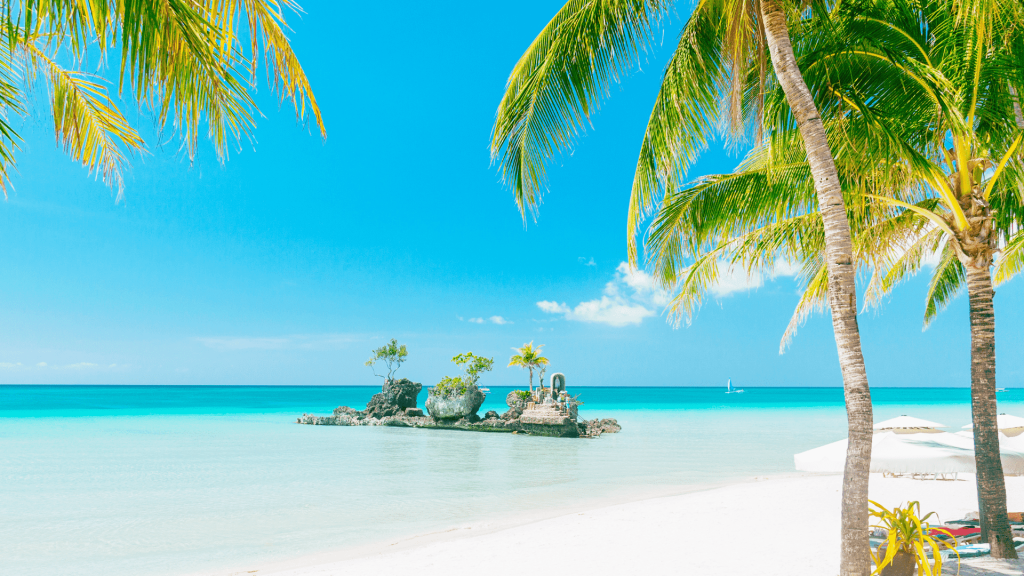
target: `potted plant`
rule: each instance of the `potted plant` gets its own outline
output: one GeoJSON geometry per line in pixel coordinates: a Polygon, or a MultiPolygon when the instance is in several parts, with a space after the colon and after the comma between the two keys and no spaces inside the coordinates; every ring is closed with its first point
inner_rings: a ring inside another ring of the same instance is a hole
{"type": "Polygon", "coordinates": [[[910,502],[904,507],[895,507],[890,511],[876,502],[871,501],[873,508],[870,512],[871,516],[878,519],[879,523],[871,527],[887,530],[886,540],[871,554],[876,567],[872,575],[887,576],[914,576],[918,574],[930,574],[934,576],[942,576],[942,553],[943,548],[955,550],[956,540],[948,530],[940,528],[932,528],[927,521],[934,513],[933,511],[921,518],[919,501],[910,502]],[[944,534],[949,540],[935,538],[944,534]]]}

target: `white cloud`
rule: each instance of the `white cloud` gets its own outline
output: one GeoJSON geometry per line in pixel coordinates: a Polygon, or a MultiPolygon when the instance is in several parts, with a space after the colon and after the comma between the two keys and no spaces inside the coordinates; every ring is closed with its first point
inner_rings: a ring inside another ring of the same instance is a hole
{"type": "Polygon", "coordinates": [[[536,304],[543,312],[554,314],[562,314],[570,312],[570,309],[564,304],[559,304],[553,301],[541,301],[536,304]]]}
{"type": "Polygon", "coordinates": [[[97,366],[97,364],[89,362],[82,362],[78,363],[65,366],[64,368],[69,369],[82,369],[93,368],[97,366]]]}
{"type": "Polygon", "coordinates": [[[35,365],[38,367],[46,367],[47,365],[47,363],[45,362],[40,362],[35,365]]]}
{"type": "Polygon", "coordinates": [[[602,323],[617,327],[640,324],[645,317],[653,316],[655,312],[640,304],[631,303],[620,298],[611,298],[604,295],[602,298],[581,303],[565,315],[566,319],[594,323],[602,323]]]}
{"type": "Polygon", "coordinates": [[[596,262],[595,262],[593,257],[588,258],[586,257],[580,256],[578,259],[579,262],[586,266],[591,267],[596,266],[596,262]]]}
{"type": "Polygon", "coordinates": [[[0,368],[13,368],[18,367],[22,365],[20,362],[16,363],[2,362],[0,362],[0,368]]]}
{"type": "Polygon", "coordinates": [[[485,321],[482,317],[478,318],[469,318],[468,321],[472,323],[482,324],[486,322],[485,321]]]}
{"type": "Polygon", "coordinates": [[[597,299],[582,302],[574,307],[554,301],[537,301],[537,306],[545,313],[562,315],[568,320],[592,323],[601,323],[617,327],[640,324],[646,318],[655,315],[655,308],[664,306],[668,301],[668,295],[656,286],[652,277],[645,272],[631,270],[624,261],[616,269],[615,277],[604,287],[604,295],[597,299]]]}
{"type": "MultiPolygon", "coordinates": [[[[670,294],[658,286],[654,278],[645,271],[631,269],[627,263],[623,262],[617,266],[613,279],[607,283],[600,298],[582,302],[574,307],[555,301],[541,300],[535,304],[545,313],[561,315],[567,320],[606,324],[617,327],[640,324],[646,318],[653,316],[670,302],[670,294]]],[[[744,271],[732,268],[719,262],[719,281],[709,290],[714,297],[720,297],[762,286],[764,282],[764,276],[760,274],[749,275],[744,271]]],[[[770,279],[782,276],[795,276],[799,271],[798,267],[788,262],[782,262],[771,272],[770,279]]]]}
{"type": "Polygon", "coordinates": [[[207,347],[218,350],[269,350],[292,349],[334,349],[359,340],[359,338],[343,334],[300,334],[278,337],[199,337],[195,339],[207,347]]]}
{"type": "Polygon", "coordinates": [[[496,315],[489,318],[490,321],[495,324],[502,325],[512,323],[506,319],[501,316],[496,315]]]}
{"type": "MultiPolygon", "coordinates": [[[[760,288],[766,280],[766,276],[759,272],[749,274],[737,266],[730,266],[727,262],[717,262],[718,270],[718,280],[716,284],[710,287],[711,294],[717,298],[721,298],[739,292],[760,288]]],[[[773,280],[780,277],[793,277],[799,274],[801,268],[797,264],[786,261],[779,262],[767,277],[767,280],[773,280]]]]}

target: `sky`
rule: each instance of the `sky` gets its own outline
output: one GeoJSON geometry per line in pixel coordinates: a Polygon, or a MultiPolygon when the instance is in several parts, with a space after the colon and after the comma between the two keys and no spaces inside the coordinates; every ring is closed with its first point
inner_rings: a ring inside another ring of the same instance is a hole
{"type": "MultiPolygon", "coordinates": [[[[486,3],[365,3],[304,0],[305,15],[291,17],[293,45],[311,81],[329,131],[325,142],[261,84],[257,100],[263,113],[254,137],[221,166],[206,142],[194,164],[183,156],[172,133],[159,131],[151,116],[133,107],[127,114],[141,129],[149,150],[133,158],[122,198],[66,157],[55,144],[48,110],[39,104],[14,124],[25,139],[9,196],[0,206],[0,383],[270,385],[379,385],[364,363],[372,349],[395,337],[409,348],[409,359],[397,374],[429,385],[458,372],[450,357],[468,351],[495,358],[495,369],[480,380],[485,385],[523,385],[528,375],[506,365],[513,346],[541,343],[554,371],[566,373],[568,385],[723,386],[729,377],[738,386],[841,386],[830,317],[818,314],[802,327],[787,353],[779,355],[779,341],[798,299],[800,280],[784,269],[773,278],[729,277],[690,322],[675,327],[663,311],[667,296],[643,273],[626,268],[626,212],[635,159],[663,69],[682,23],[678,15],[665,24],[636,69],[616,84],[574,149],[550,162],[548,189],[537,219],[525,225],[488,154],[489,131],[510,69],[560,4],[550,0],[523,0],[512,10],[486,3]]],[[[966,296],[959,297],[925,332],[921,330],[927,279],[922,276],[900,287],[879,309],[863,312],[860,327],[872,386],[969,386],[969,340],[966,296]]],[[[999,386],[1023,387],[1024,280],[1001,286],[996,297],[999,386]]],[[[742,153],[717,142],[692,169],[690,176],[733,170],[742,153]]]]}

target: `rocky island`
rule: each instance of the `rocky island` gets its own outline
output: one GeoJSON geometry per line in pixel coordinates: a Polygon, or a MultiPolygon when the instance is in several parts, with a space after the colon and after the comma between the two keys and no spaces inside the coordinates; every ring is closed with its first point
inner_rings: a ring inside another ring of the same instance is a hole
{"type": "Polygon", "coordinates": [[[595,438],[604,433],[618,432],[622,429],[614,419],[578,420],[579,397],[566,393],[564,374],[553,374],[549,387],[545,387],[544,374],[549,361],[541,355],[541,346],[534,346],[532,342],[515,349],[517,354],[510,359],[509,366],[529,369],[529,390],[514,390],[506,396],[507,411],[502,415],[490,410],[482,418],[478,414],[488,390],[477,385],[480,376],[493,368],[493,359],[468,352],[454,356],[451,361],[462,370],[463,374],[455,377],[446,376],[429,390],[425,406],[427,413],[416,406],[423,385],[404,378],[397,380],[392,376],[405,360],[408,353],[405,346],[392,339],[389,343],[372,351],[373,355],[365,364],[373,370],[375,365],[383,364],[387,371],[386,375],[374,373],[384,379],[382,391],[371,397],[364,411],[341,405],[329,416],[303,415],[296,420],[299,424],[345,426],[387,426],[494,432],[570,438],[595,438]],[[534,389],[532,372],[540,369],[539,387],[534,389]]]}
{"type": "Polygon", "coordinates": [[[564,388],[564,375],[555,374],[550,388],[541,387],[532,392],[519,390],[510,392],[506,398],[507,411],[502,415],[490,410],[481,417],[477,413],[484,401],[486,390],[471,384],[457,394],[431,394],[426,403],[427,413],[416,406],[422,384],[405,379],[387,381],[382,392],[373,395],[363,411],[341,405],[330,416],[303,415],[296,420],[299,424],[345,426],[389,426],[524,434],[542,436],[573,438],[595,438],[604,433],[618,432],[622,429],[614,419],[578,420],[578,399],[567,394],[564,388]],[[560,379],[560,386],[554,383],[560,379]]]}

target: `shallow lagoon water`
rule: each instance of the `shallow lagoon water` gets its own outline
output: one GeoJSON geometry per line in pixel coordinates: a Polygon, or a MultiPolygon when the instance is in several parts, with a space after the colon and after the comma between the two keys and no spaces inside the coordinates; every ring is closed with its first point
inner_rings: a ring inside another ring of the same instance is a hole
{"type": "MultiPolygon", "coordinates": [[[[555,513],[604,502],[684,491],[692,487],[793,471],[793,453],[845,437],[845,413],[840,389],[747,388],[741,395],[707,388],[573,388],[585,402],[580,417],[617,417],[624,432],[590,441],[493,434],[372,427],[296,426],[293,419],[303,412],[325,414],[339,404],[362,407],[374,388],[282,387],[128,387],[0,386],[0,549],[5,574],[172,575],[247,566],[444,529],[466,523],[546,510],[555,513]]],[[[965,389],[879,389],[874,392],[877,420],[908,413],[959,428],[970,421],[969,395],[965,389]]],[[[1024,415],[1024,389],[999,394],[1000,411],[1024,415]]],[[[494,388],[483,409],[502,410],[506,389],[494,388]]]]}

